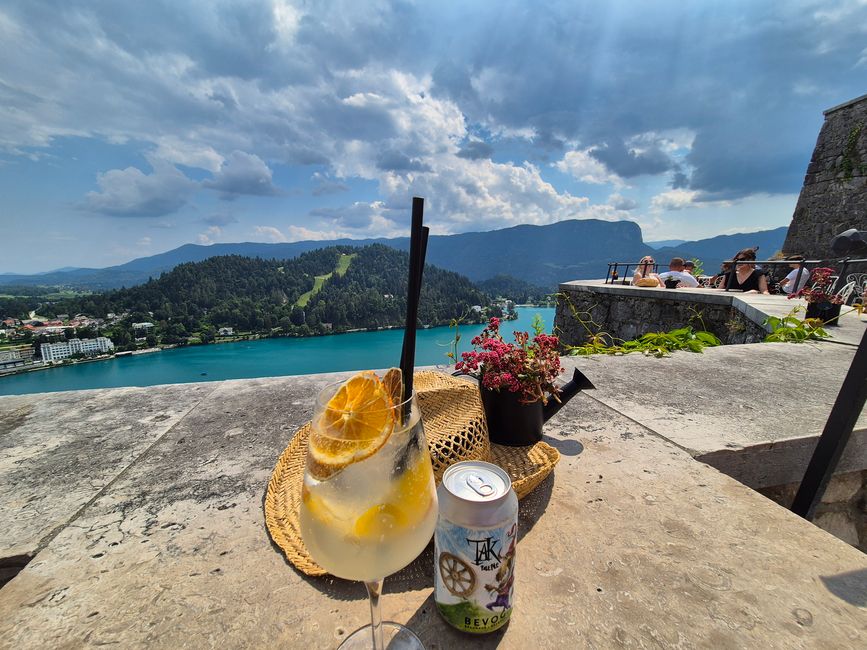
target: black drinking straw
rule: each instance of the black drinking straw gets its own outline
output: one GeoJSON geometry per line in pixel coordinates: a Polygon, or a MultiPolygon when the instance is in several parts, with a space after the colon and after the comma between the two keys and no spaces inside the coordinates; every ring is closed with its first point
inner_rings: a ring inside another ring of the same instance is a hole
{"type": "MultiPolygon", "coordinates": [[[[408,399],[412,396],[416,338],[416,329],[420,291],[424,261],[424,250],[423,213],[424,199],[419,197],[413,197],[409,268],[406,319],[400,368],[402,372],[404,384],[404,396],[408,399]]],[[[408,418],[411,407],[410,401],[403,418],[408,418]]]]}
{"type": "MultiPolygon", "coordinates": [[[[419,269],[417,269],[418,273],[418,282],[416,288],[416,299],[419,303],[423,281],[423,276],[429,232],[429,228],[426,226],[422,226],[422,238],[419,269]]],[[[405,335],[401,352],[400,367],[403,368],[405,364],[406,356],[406,337],[405,335]]]]}

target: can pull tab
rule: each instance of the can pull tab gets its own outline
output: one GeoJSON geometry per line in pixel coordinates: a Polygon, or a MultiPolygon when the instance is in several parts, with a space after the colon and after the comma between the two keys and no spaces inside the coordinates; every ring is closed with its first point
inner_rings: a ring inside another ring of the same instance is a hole
{"type": "Polygon", "coordinates": [[[495,490],[493,486],[485,482],[481,477],[476,474],[469,474],[466,479],[466,482],[472,490],[481,496],[490,496],[495,490]]]}

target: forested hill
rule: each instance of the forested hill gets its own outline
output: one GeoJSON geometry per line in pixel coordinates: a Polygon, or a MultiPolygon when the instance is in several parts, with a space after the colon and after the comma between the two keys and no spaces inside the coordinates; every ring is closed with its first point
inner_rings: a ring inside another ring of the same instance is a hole
{"type": "MultiPolygon", "coordinates": [[[[231,327],[237,330],[267,333],[279,328],[285,333],[307,334],[316,332],[404,325],[406,306],[408,257],[406,253],[381,245],[373,245],[361,248],[336,246],[312,251],[290,260],[276,261],[232,255],[215,257],[199,262],[180,264],[171,271],[142,285],[53,303],[39,310],[48,317],[54,313],[81,313],[104,319],[111,312],[118,314],[129,312],[129,322],[154,321],[160,331],[168,333],[166,342],[212,328],[231,327]]],[[[441,325],[468,312],[472,305],[487,305],[490,299],[461,275],[434,267],[426,266],[419,315],[421,325],[441,325]]]]}
{"type": "Polygon", "coordinates": [[[494,297],[503,297],[521,303],[541,303],[547,301],[551,295],[551,291],[545,288],[534,285],[506,274],[500,274],[492,278],[476,283],[479,288],[487,294],[494,297]]]}

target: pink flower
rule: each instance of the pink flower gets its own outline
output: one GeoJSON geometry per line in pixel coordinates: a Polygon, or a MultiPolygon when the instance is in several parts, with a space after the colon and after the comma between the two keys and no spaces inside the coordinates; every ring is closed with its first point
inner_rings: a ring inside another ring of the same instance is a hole
{"type": "Polygon", "coordinates": [[[788,298],[802,298],[808,303],[816,303],[829,302],[833,304],[843,304],[843,297],[838,293],[830,294],[832,282],[831,276],[833,275],[835,269],[824,267],[820,267],[812,270],[810,276],[813,285],[809,287],[804,287],[799,291],[789,295],[788,298]]]}
{"type": "Polygon", "coordinates": [[[542,333],[536,335],[531,342],[528,332],[512,332],[516,343],[506,343],[499,332],[500,319],[492,318],[481,334],[471,339],[475,350],[462,353],[462,360],[455,365],[457,371],[477,377],[483,388],[493,390],[505,390],[519,394],[521,402],[530,403],[541,400],[547,403],[548,393],[556,394],[555,380],[562,371],[558,351],[559,341],[558,337],[542,333]]]}

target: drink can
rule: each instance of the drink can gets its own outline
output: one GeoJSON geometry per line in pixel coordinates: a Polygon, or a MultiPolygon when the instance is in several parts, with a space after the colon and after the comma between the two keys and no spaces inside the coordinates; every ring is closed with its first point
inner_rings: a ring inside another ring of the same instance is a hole
{"type": "Polygon", "coordinates": [[[506,624],[512,614],[517,530],[518,501],[507,473],[496,465],[479,461],[464,461],[447,468],[438,490],[439,514],[435,535],[435,602],[440,613],[451,625],[465,632],[484,633],[494,631],[506,624]]]}

